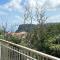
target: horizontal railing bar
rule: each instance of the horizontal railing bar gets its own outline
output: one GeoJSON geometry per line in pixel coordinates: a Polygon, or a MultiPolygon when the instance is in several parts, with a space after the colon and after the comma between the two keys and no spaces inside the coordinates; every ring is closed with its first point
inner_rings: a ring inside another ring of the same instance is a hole
{"type": "Polygon", "coordinates": [[[7,48],[13,51],[18,53],[19,54],[20,54],[30,59],[36,60],[38,60],[27,55],[16,50],[6,46],[1,44],[3,46],[6,48],[7,48]]]}
{"type": "Polygon", "coordinates": [[[37,51],[26,47],[13,43],[2,39],[0,39],[1,42],[6,42],[4,43],[10,44],[14,46],[16,46],[20,48],[22,48],[29,51],[40,55],[41,56],[49,58],[55,60],[60,60],[60,58],[55,57],[44,53],[40,52],[37,51]]]}

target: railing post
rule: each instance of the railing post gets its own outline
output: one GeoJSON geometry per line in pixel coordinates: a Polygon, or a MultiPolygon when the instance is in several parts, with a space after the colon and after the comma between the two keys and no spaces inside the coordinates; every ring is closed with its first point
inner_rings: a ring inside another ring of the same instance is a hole
{"type": "Polygon", "coordinates": [[[3,45],[4,45],[8,46],[9,45],[1,42],[1,60],[9,60],[8,55],[9,55],[8,52],[8,48],[4,47],[3,45]]]}
{"type": "Polygon", "coordinates": [[[1,41],[0,43],[0,60],[1,60],[1,41]]]}

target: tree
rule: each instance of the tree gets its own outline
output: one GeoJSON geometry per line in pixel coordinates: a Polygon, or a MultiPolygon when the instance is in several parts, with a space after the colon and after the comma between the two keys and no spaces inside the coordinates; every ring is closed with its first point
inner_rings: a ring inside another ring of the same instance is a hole
{"type": "Polygon", "coordinates": [[[26,4],[24,7],[24,24],[25,24],[29,21],[31,25],[32,23],[33,18],[32,11],[32,10],[29,4],[29,1],[27,6],[26,4]]]}
{"type": "MultiPolygon", "coordinates": [[[[28,33],[28,35],[27,35],[27,45],[28,47],[37,49],[37,50],[39,50],[39,51],[45,51],[45,48],[48,47],[45,45],[46,39],[47,38],[47,35],[46,35],[45,22],[47,20],[47,17],[45,16],[45,12],[46,11],[45,8],[42,6],[41,8],[36,1],[36,7],[35,7],[35,11],[31,11],[35,13],[35,15],[34,14],[31,14],[32,17],[34,18],[32,20],[37,21],[38,22],[37,27],[32,32],[28,33]],[[34,19],[35,18],[35,19],[34,19]]],[[[28,14],[29,17],[30,13],[28,14]]],[[[31,20],[31,19],[30,20],[31,20]]]]}
{"type": "Polygon", "coordinates": [[[37,39],[36,43],[37,47],[36,45],[37,50],[41,51],[45,51],[46,46],[45,45],[45,41],[47,37],[46,33],[46,29],[45,22],[47,19],[47,17],[45,15],[45,8],[44,7],[40,7],[36,2],[37,6],[36,4],[36,14],[35,14],[37,22],[38,22],[38,26],[36,30],[37,30],[36,33],[37,31],[37,36],[36,34],[37,39]]]}

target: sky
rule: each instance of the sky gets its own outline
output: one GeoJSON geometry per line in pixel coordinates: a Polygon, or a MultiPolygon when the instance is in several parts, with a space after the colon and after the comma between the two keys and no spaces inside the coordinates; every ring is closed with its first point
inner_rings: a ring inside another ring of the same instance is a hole
{"type": "MultiPolygon", "coordinates": [[[[45,6],[47,7],[46,15],[48,18],[46,22],[60,22],[60,0],[0,0],[0,24],[3,24],[1,23],[5,24],[6,22],[11,25],[14,24],[18,24],[16,25],[23,24],[23,12],[25,3],[27,5],[29,4],[26,2],[30,2],[29,3],[32,9],[33,8],[36,6],[36,1],[38,1],[38,4],[42,6],[44,5],[45,6]],[[46,5],[43,4],[46,2],[47,2],[46,5]]],[[[36,23],[36,22],[35,21],[35,23],[36,23]]]]}

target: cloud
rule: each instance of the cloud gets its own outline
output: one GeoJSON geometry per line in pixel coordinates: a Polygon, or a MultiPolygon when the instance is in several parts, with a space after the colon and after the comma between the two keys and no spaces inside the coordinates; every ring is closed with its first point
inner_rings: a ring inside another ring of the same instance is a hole
{"type": "Polygon", "coordinates": [[[21,0],[11,0],[10,2],[4,5],[5,7],[12,8],[20,8],[20,4],[21,0]]]}
{"type": "MultiPolygon", "coordinates": [[[[36,6],[36,1],[38,2],[38,3],[41,7],[42,5],[48,9],[48,10],[52,10],[50,9],[55,10],[56,8],[60,8],[60,0],[37,0],[39,1],[36,0],[27,0],[23,0],[23,3],[27,5],[29,1],[29,4],[32,8],[36,6]]],[[[11,11],[14,10],[14,9],[20,11],[18,12],[22,11],[22,13],[24,9],[22,5],[21,4],[22,0],[11,0],[11,1],[3,5],[3,7],[4,7],[11,11]]]]}
{"type": "Polygon", "coordinates": [[[52,5],[52,7],[58,7],[56,6],[60,5],[60,0],[50,0],[52,5]]]}
{"type": "Polygon", "coordinates": [[[36,5],[36,1],[41,8],[42,6],[48,9],[49,10],[57,10],[55,9],[60,8],[60,0],[28,0],[30,4],[31,7],[35,7],[36,5]]]}
{"type": "Polygon", "coordinates": [[[55,10],[59,8],[60,8],[60,0],[47,0],[46,5],[47,8],[51,10],[55,10]]]}
{"type": "MultiPolygon", "coordinates": [[[[60,0],[26,0],[30,3],[29,4],[32,8],[36,7],[36,1],[40,7],[42,6],[46,8],[48,9],[46,10],[55,10],[59,8],[60,8],[60,0]]],[[[26,3],[27,5],[27,2],[26,3]]]]}
{"type": "MultiPolygon", "coordinates": [[[[36,1],[37,1],[40,6],[44,5],[45,6],[49,9],[51,9],[60,8],[60,0],[37,0],[39,1],[36,0],[23,0],[23,3],[26,4],[27,4],[28,1],[29,3],[32,8],[36,6],[36,1]]],[[[22,11],[23,10],[23,6],[21,4],[22,0],[11,0],[11,1],[3,5],[3,7],[8,8],[11,12],[12,9],[16,9],[22,11]]]]}
{"type": "Polygon", "coordinates": [[[21,1],[23,0],[11,0],[11,1],[5,4],[1,5],[0,6],[0,7],[4,7],[6,9],[10,11],[15,10],[21,12],[24,12],[22,11],[23,9],[23,8],[21,4],[21,1]]]}
{"type": "Polygon", "coordinates": [[[34,0],[30,0],[28,1],[31,7],[35,7],[36,5],[36,1],[34,0]]]}
{"type": "MultiPolygon", "coordinates": [[[[8,12],[5,12],[3,11],[3,12],[0,12],[1,14],[0,15],[4,14],[3,15],[6,14],[7,15],[7,13],[8,13],[9,16],[9,19],[8,20],[10,20],[10,17],[13,17],[13,18],[11,18],[11,20],[12,20],[16,18],[16,20],[20,20],[21,21],[22,20],[22,17],[21,16],[23,12],[24,9],[23,7],[24,5],[21,5],[22,0],[11,0],[11,1],[5,4],[0,6],[0,8],[3,8],[3,10],[9,11],[8,12]],[[21,14],[18,17],[17,14],[21,14]],[[17,12],[19,12],[17,13],[17,12]],[[13,16],[14,15],[14,16],[13,16]],[[16,17],[17,17],[17,18],[16,17]],[[21,18],[21,19],[20,18],[21,18]]],[[[45,7],[46,6],[48,8],[48,10],[51,10],[51,11],[53,10],[53,11],[56,10],[57,8],[60,8],[60,0],[38,0],[38,1],[37,0],[26,0],[22,2],[27,5],[27,2],[29,2],[30,5],[32,8],[36,6],[36,1],[38,2],[39,5],[42,6],[43,5],[45,7]]],[[[53,17],[49,18],[49,19],[51,19],[52,22],[53,17]]],[[[59,18],[59,17],[56,17],[55,21],[57,19],[58,20],[57,18],[59,18]]]]}
{"type": "Polygon", "coordinates": [[[15,23],[16,22],[16,23],[21,23],[22,22],[22,17],[21,16],[23,11],[22,10],[24,9],[22,7],[20,4],[21,3],[21,0],[11,0],[10,2],[6,3],[6,4],[0,5],[0,21],[4,22],[3,21],[5,22],[5,21],[8,21],[10,25],[10,23],[15,23]],[[2,16],[2,19],[1,19],[1,16],[2,16]],[[11,19],[13,22],[11,22],[11,19]],[[20,20],[20,21],[19,20],[20,20]],[[18,21],[19,21],[19,22],[18,21]]]}
{"type": "Polygon", "coordinates": [[[5,15],[7,15],[7,13],[2,11],[0,11],[0,16],[5,15]]]}
{"type": "Polygon", "coordinates": [[[55,15],[57,16],[51,16],[48,18],[46,22],[52,22],[50,23],[56,22],[54,23],[59,22],[60,22],[60,15],[55,15]]]}
{"type": "Polygon", "coordinates": [[[36,3],[40,6],[42,6],[44,4],[45,0],[28,0],[29,3],[31,7],[36,7],[36,3]]]}

